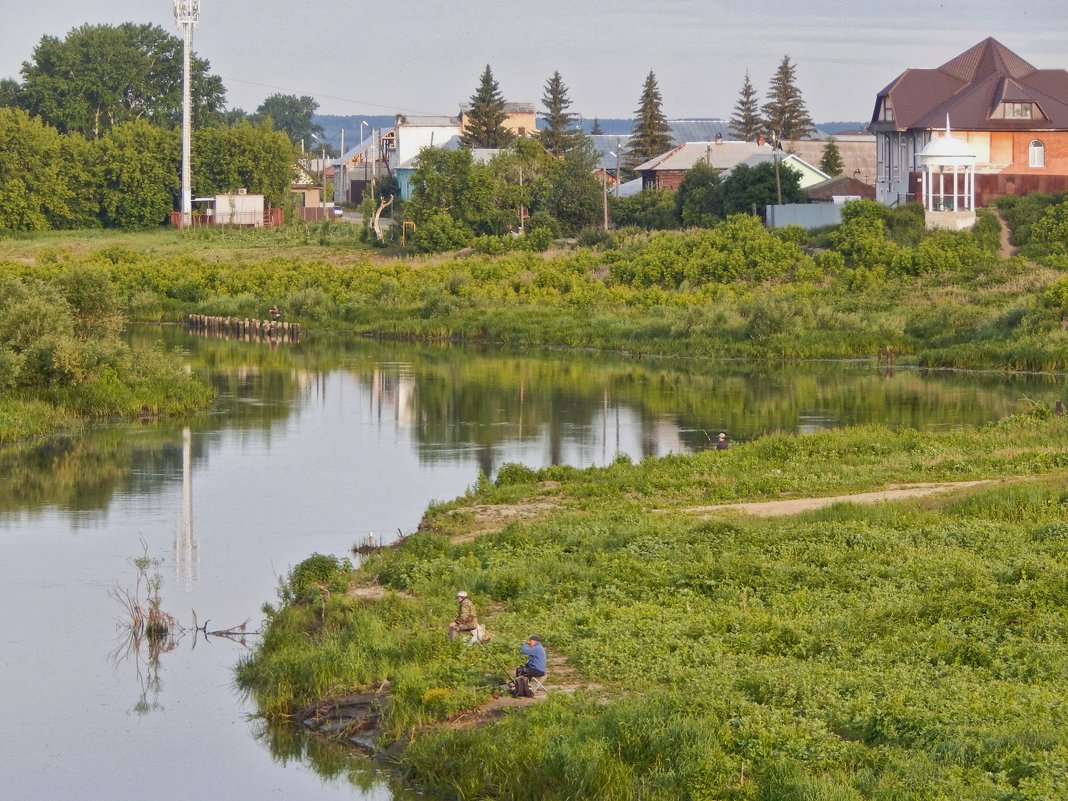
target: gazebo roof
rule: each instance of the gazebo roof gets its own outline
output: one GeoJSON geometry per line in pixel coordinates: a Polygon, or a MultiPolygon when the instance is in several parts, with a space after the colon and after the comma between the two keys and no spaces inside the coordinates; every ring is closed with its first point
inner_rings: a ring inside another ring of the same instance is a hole
{"type": "Polygon", "coordinates": [[[978,159],[975,152],[966,141],[949,135],[934,137],[923,149],[920,154],[920,163],[926,166],[954,166],[961,167],[974,165],[978,159]]]}

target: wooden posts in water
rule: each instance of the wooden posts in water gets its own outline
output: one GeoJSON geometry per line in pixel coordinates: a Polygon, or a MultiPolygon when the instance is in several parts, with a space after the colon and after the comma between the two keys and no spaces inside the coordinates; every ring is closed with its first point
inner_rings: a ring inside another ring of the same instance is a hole
{"type": "Polygon", "coordinates": [[[245,318],[223,317],[194,314],[189,314],[186,322],[188,330],[208,336],[249,340],[260,340],[294,342],[300,341],[301,324],[277,320],[257,320],[245,318]]]}

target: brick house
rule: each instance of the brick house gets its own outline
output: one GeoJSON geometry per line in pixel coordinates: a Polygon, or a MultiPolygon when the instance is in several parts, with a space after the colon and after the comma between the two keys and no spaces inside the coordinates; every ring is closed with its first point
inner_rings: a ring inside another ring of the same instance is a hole
{"type": "Polygon", "coordinates": [[[1068,191],[1068,71],[1061,69],[1038,69],[994,39],[989,37],[936,69],[907,69],[878,94],[869,130],[876,135],[876,199],[891,205],[917,198],[921,152],[933,138],[942,136],[951,123],[953,135],[965,141],[976,154],[976,205],[984,206],[997,196],[1035,191],[1068,191]]]}

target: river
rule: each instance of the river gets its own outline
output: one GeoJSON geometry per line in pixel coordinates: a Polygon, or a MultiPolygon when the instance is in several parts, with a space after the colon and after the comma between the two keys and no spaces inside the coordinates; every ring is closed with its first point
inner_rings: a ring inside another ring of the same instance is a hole
{"type": "Polygon", "coordinates": [[[1011,379],[993,374],[927,373],[850,362],[784,366],[630,359],[613,355],[516,353],[395,344],[340,338],[277,346],[190,337],[176,328],[139,328],[130,337],[182,347],[220,394],[211,412],[186,420],[104,426],[44,444],[0,448],[0,606],[3,610],[0,751],[4,756],[2,798],[18,799],[190,798],[399,799],[405,793],[367,761],[293,731],[261,729],[248,702],[234,687],[232,668],[254,642],[265,602],[275,601],[278,578],[312,552],[349,555],[353,545],[413,531],[429,501],[452,498],[503,463],[591,465],[706,448],[721,430],[737,443],[773,429],[804,433],[845,424],[874,422],[922,428],[972,426],[1063,397],[1063,383],[1050,378],[1011,379]],[[245,625],[247,635],[228,638],[187,632],[161,654],[131,647],[115,592],[133,589],[137,575],[131,560],[144,555],[159,561],[163,608],[191,630],[194,619],[211,631],[245,625]]]}

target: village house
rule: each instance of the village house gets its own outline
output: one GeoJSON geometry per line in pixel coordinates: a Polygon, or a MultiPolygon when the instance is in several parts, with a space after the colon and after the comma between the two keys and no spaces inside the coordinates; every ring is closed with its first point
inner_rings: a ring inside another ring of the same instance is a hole
{"type": "Polygon", "coordinates": [[[749,157],[760,153],[773,154],[772,146],[763,141],[755,142],[733,141],[719,138],[709,142],[685,142],[637,166],[634,171],[641,176],[643,189],[664,189],[677,190],[688,171],[701,161],[713,168],[722,171],[729,170],[749,157]]]}
{"type": "MultiPolygon", "coordinates": [[[[968,189],[976,206],[986,206],[997,196],[1042,191],[1068,191],[1068,72],[1062,69],[1038,69],[994,39],[989,37],[936,69],[907,69],[878,94],[869,129],[876,135],[876,194],[879,201],[891,205],[919,199],[923,193],[921,178],[925,162],[920,157],[934,138],[951,135],[965,143],[972,154],[968,189]]],[[[957,177],[953,176],[953,195],[957,196],[957,177]]]]}

